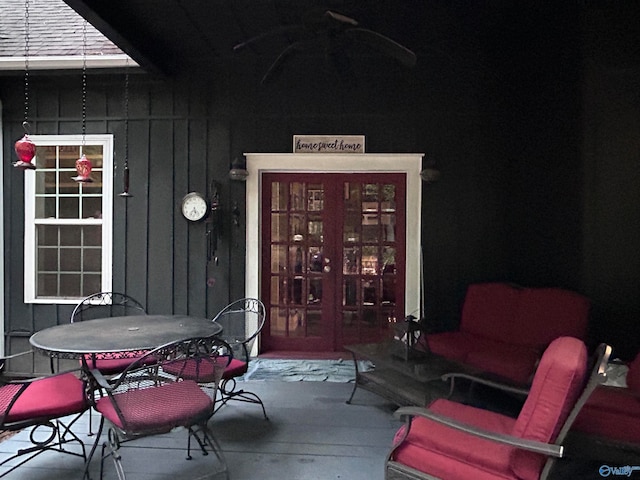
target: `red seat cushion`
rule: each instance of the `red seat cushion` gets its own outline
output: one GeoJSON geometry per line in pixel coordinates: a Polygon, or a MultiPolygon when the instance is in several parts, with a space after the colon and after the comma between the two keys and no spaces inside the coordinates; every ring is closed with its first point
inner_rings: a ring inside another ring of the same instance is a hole
{"type": "Polygon", "coordinates": [[[109,397],[103,397],[96,402],[96,409],[107,419],[120,428],[128,432],[155,432],[168,431],[179,426],[190,426],[208,418],[213,411],[213,403],[209,396],[205,394],[195,381],[187,380],[171,383],[167,383],[160,386],[140,389],[134,389],[109,397]],[[118,415],[113,402],[117,404],[122,414],[122,418],[118,415]]]}
{"type": "Polygon", "coordinates": [[[229,362],[227,356],[214,357],[198,359],[192,358],[185,360],[177,360],[163,365],[164,371],[183,379],[193,380],[199,383],[211,383],[220,381],[224,371],[229,362]]]}
{"type": "MultiPolygon", "coordinates": [[[[98,370],[105,375],[112,375],[120,373],[135,361],[147,353],[147,351],[138,351],[134,352],[124,352],[120,354],[122,358],[114,358],[114,354],[99,354],[94,357],[91,355],[85,355],[85,361],[89,368],[98,370]]],[[[149,357],[149,361],[144,363],[150,364],[154,362],[153,358],[149,357]]]]}
{"type": "Polygon", "coordinates": [[[435,354],[455,361],[464,362],[468,353],[473,347],[476,341],[475,335],[467,334],[463,332],[455,331],[457,332],[445,332],[423,335],[419,338],[426,338],[428,345],[428,350],[435,354]]]}
{"type": "Polygon", "coordinates": [[[626,378],[627,387],[633,392],[638,395],[640,395],[640,353],[629,363],[629,368],[627,373],[626,378]]]}
{"type": "Polygon", "coordinates": [[[614,440],[640,444],[640,397],[632,392],[627,388],[604,386],[598,386],[581,410],[572,427],[574,430],[614,440]]]}
{"type": "Polygon", "coordinates": [[[248,363],[238,359],[234,358],[224,371],[222,378],[226,380],[244,375],[248,369],[248,363]]]}
{"type": "Polygon", "coordinates": [[[527,346],[506,343],[482,337],[477,337],[474,345],[465,358],[463,362],[484,372],[490,372],[504,378],[520,384],[527,385],[531,382],[538,361],[542,352],[527,346]]]}
{"type": "MultiPolygon", "coordinates": [[[[449,480],[490,480],[512,478],[509,465],[511,448],[494,442],[469,435],[424,418],[414,418],[409,435],[405,441],[394,453],[394,459],[403,464],[437,477],[449,480]]],[[[445,399],[438,399],[429,406],[430,410],[469,424],[496,432],[508,434],[514,429],[515,419],[489,411],[456,403],[445,399]]],[[[402,433],[403,427],[398,431],[398,436],[402,433]]]]}
{"type": "Polygon", "coordinates": [[[630,362],[626,377],[627,388],[600,385],[596,388],[580,412],[573,426],[574,430],[616,441],[640,444],[640,353],[630,362]]]}
{"type": "MultiPolygon", "coordinates": [[[[86,398],[84,382],[71,373],[67,373],[36,380],[29,384],[16,401],[5,419],[6,423],[22,421],[37,418],[56,418],[82,412],[88,408],[88,403],[86,398]]],[[[16,385],[3,385],[0,390],[13,389],[16,385]]]]}

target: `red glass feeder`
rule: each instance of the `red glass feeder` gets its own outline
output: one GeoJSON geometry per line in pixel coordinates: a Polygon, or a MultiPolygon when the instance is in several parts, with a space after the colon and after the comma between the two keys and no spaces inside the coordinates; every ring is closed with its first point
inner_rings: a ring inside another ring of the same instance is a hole
{"type": "Polygon", "coordinates": [[[84,154],[76,161],[75,165],[77,173],[77,176],[71,178],[75,181],[83,183],[93,182],[93,180],[90,175],[91,175],[92,167],[91,161],[84,154]]]}
{"type": "Polygon", "coordinates": [[[18,168],[25,169],[35,169],[36,167],[32,162],[36,154],[36,145],[32,142],[26,133],[21,139],[16,142],[14,147],[19,160],[15,163],[13,165],[18,168]]]}

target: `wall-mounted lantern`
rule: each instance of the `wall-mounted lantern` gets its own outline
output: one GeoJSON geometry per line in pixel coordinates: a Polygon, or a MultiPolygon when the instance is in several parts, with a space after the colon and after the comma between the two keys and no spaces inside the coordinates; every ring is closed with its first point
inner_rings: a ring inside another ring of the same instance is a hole
{"type": "Polygon", "coordinates": [[[229,172],[229,177],[231,180],[242,181],[246,181],[246,179],[249,174],[246,168],[246,163],[244,158],[235,157],[231,163],[231,168],[229,172]]]}

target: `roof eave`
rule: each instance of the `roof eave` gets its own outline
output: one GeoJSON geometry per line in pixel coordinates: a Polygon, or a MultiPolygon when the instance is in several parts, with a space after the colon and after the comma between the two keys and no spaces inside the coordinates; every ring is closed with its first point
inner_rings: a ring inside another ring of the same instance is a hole
{"type": "MultiPolygon", "coordinates": [[[[85,58],[78,55],[70,55],[66,56],[28,56],[28,70],[52,70],[81,69],[85,64],[85,58]]],[[[86,57],[86,68],[91,69],[101,69],[131,67],[138,67],[139,65],[127,55],[123,54],[114,54],[112,55],[91,55],[86,57]]],[[[16,57],[0,57],[0,71],[21,70],[25,70],[27,63],[27,58],[23,56],[16,57]]]]}

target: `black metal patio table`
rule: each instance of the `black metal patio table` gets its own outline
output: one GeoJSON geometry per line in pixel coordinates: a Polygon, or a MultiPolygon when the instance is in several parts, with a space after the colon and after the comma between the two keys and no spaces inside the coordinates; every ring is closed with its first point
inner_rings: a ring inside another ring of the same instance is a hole
{"type": "Polygon", "coordinates": [[[116,359],[120,355],[130,352],[150,350],[170,342],[190,338],[215,336],[222,332],[222,327],[211,319],[184,315],[135,315],[127,316],[101,318],[49,327],[33,334],[30,338],[31,345],[36,349],[52,357],[61,358],[81,358],[87,355],[99,354],[103,357],[112,356],[116,359]]]}
{"type": "MultiPolygon", "coordinates": [[[[120,358],[132,353],[148,351],[168,343],[185,339],[219,335],[222,331],[222,326],[210,319],[183,315],[134,315],[126,316],[100,318],[54,326],[38,331],[30,337],[30,344],[36,349],[52,358],[83,359],[83,375],[90,379],[92,374],[88,371],[87,358],[100,356],[101,359],[120,358]]],[[[89,478],[89,466],[101,436],[97,435],[86,461],[83,478],[89,478]]]]}

